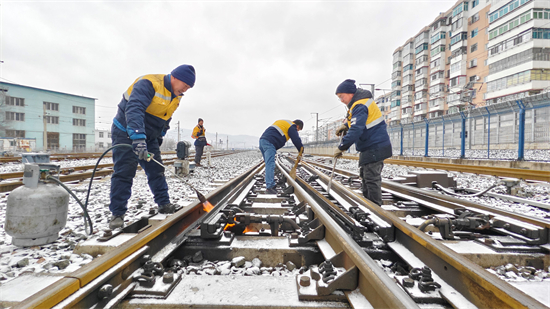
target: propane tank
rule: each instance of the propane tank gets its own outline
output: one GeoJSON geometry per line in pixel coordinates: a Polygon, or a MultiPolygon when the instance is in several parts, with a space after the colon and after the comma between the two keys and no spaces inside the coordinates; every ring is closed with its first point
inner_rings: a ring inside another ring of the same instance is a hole
{"type": "Polygon", "coordinates": [[[181,141],[177,143],[176,155],[178,159],[174,160],[175,174],[181,176],[186,176],[194,170],[194,165],[190,164],[190,162],[186,159],[189,155],[191,144],[187,141],[181,141]]]}
{"type": "Polygon", "coordinates": [[[67,218],[69,199],[69,193],[55,182],[46,179],[46,177],[56,171],[58,173],[60,169],[59,165],[47,164],[25,164],[23,180],[24,185],[12,191],[8,196],[6,213],[5,230],[12,238],[12,244],[23,247],[41,245],[53,242],[57,240],[59,231],[65,227],[67,218]]]}

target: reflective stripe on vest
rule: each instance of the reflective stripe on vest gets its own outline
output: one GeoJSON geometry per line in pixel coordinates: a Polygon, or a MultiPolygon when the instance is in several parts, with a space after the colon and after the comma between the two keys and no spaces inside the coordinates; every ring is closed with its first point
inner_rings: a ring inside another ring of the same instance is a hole
{"type": "Polygon", "coordinates": [[[193,133],[193,135],[197,137],[197,138],[200,137],[205,137],[205,131],[206,131],[203,126],[203,129],[202,127],[203,133],[202,135],[198,135],[198,132],[202,131],[201,130],[201,129],[198,125],[194,128],[193,133]],[[197,134],[194,133],[196,132],[197,134]]]}
{"type": "Polygon", "coordinates": [[[351,125],[352,112],[355,107],[359,104],[365,105],[368,109],[368,117],[366,123],[366,128],[369,129],[383,122],[382,114],[378,107],[374,102],[374,100],[370,99],[363,99],[359,100],[353,104],[349,111],[347,119],[349,128],[352,124],[351,125]]]}
{"type": "Polygon", "coordinates": [[[160,118],[166,120],[170,119],[175,111],[179,105],[181,99],[181,95],[171,100],[172,95],[170,91],[164,87],[164,74],[151,74],[149,75],[145,75],[138,78],[134,82],[123,95],[126,100],[128,101],[131,95],[134,85],[139,81],[143,79],[149,80],[152,84],[155,90],[155,94],[149,105],[146,110],[146,112],[152,115],[160,118]]]}
{"type": "Polygon", "coordinates": [[[278,131],[282,136],[286,136],[285,137],[288,142],[289,138],[288,131],[291,126],[292,126],[293,122],[289,120],[277,120],[270,126],[278,130],[278,131]]]}

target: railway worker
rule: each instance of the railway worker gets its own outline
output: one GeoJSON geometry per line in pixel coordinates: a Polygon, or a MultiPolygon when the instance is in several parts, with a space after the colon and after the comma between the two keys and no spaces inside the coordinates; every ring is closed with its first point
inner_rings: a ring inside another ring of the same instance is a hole
{"type": "Polygon", "coordinates": [[[196,166],[201,166],[201,164],[200,164],[203,152],[205,146],[208,145],[205,135],[206,134],[206,130],[203,125],[203,119],[199,118],[197,126],[194,127],[191,137],[196,140],[195,141],[194,143],[195,147],[195,160],[196,166]]]}
{"type": "Polygon", "coordinates": [[[379,205],[382,205],[381,182],[381,174],[383,167],[383,160],[392,156],[392,147],[382,114],[373,99],[370,91],[355,87],[355,80],[347,79],[338,86],[336,90],[336,94],[341,102],[347,106],[348,111],[346,116],[347,122],[343,124],[337,129],[336,134],[338,136],[344,135],[340,143],[334,153],[335,158],[340,157],[351,145],[355,143],[357,149],[360,153],[359,164],[362,181],[362,189],[364,197],[379,205]]]}
{"type": "Polygon", "coordinates": [[[127,210],[127,202],[131,195],[131,189],[134,177],[139,163],[147,175],[149,187],[153,194],[160,213],[168,214],[175,212],[175,206],[170,203],[167,185],[163,168],[153,161],[146,161],[150,152],[155,160],[162,162],[159,148],[168,129],[172,115],[177,108],[184,93],[195,85],[195,71],[192,65],[180,65],[169,74],[152,74],[141,76],[124,92],[111,128],[112,134],[112,145],[123,144],[132,145],[132,149],[124,147],[113,149],[114,172],[111,179],[110,205],[109,207],[112,214],[109,225],[111,229],[119,228],[124,225],[124,216],[127,210]]]}
{"type": "Polygon", "coordinates": [[[275,161],[275,157],[276,151],[284,146],[290,138],[298,151],[300,151],[303,147],[300,137],[298,133],[303,129],[303,122],[300,120],[289,121],[291,120],[278,120],[265,130],[259,141],[259,145],[265,164],[265,172],[266,192],[270,194],[278,194],[275,188],[276,184],[274,179],[275,161]]]}

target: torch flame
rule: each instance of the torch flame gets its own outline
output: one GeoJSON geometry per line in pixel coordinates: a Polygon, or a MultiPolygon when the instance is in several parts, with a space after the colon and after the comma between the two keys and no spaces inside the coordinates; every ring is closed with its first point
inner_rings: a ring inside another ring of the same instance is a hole
{"type": "Polygon", "coordinates": [[[205,212],[209,212],[215,207],[207,201],[206,200],[203,204],[203,208],[205,212]]]}
{"type": "Polygon", "coordinates": [[[224,231],[229,230],[236,225],[234,224],[229,223],[224,227],[224,231]]]}

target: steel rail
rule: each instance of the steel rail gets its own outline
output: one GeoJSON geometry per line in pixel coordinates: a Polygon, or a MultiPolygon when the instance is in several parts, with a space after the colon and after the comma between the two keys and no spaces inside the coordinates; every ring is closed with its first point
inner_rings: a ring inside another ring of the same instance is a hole
{"type": "Polygon", "coordinates": [[[348,258],[360,271],[359,288],[361,292],[375,308],[419,308],[417,304],[400,288],[394,282],[358,244],[354,241],[352,237],[341,228],[325,211],[312,196],[314,194],[327,205],[331,204],[329,200],[310,186],[309,184],[299,177],[294,180],[290,177],[285,167],[277,161],[277,166],[286,178],[288,183],[295,188],[294,193],[302,200],[307,201],[314,211],[317,218],[319,218],[325,227],[325,238],[333,248],[335,252],[342,249],[346,254],[348,258]]]}
{"type": "MultiPolygon", "coordinates": [[[[462,208],[468,208],[505,216],[537,226],[550,229],[550,221],[509,211],[492,207],[451,196],[441,194],[435,191],[430,191],[398,183],[388,180],[382,180],[382,190],[386,189],[390,190],[411,196],[424,200],[428,202],[453,209],[462,208]]],[[[359,174],[344,170],[336,169],[336,173],[350,177],[359,177],[359,174]]],[[[308,164],[320,167],[326,170],[330,170],[330,167],[316,162],[308,161],[304,161],[308,164]]]]}
{"type": "MultiPolygon", "coordinates": [[[[71,173],[67,175],[60,175],[59,179],[63,182],[78,181],[86,179],[92,176],[92,172],[85,172],[81,173],[71,173]]],[[[7,182],[0,182],[0,193],[4,192],[8,192],[13,190],[23,185],[23,181],[11,181],[7,182]]],[[[113,163],[107,163],[105,164],[100,164],[97,168],[105,168],[105,170],[100,170],[96,171],[95,176],[105,176],[113,173],[113,163]]],[[[23,172],[16,172],[12,173],[4,173],[0,174],[0,180],[17,179],[21,179],[23,176],[23,172]]],[[[93,169],[96,165],[88,165],[86,166],[73,167],[65,168],[61,169],[62,172],[69,172],[71,169],[75,171],[89,170],[93,169]]],[[[176,159],[172,158],[169,158],[164,161],[164,165],[172,165],[176,159]]],[[[218,157],[228,155],[235,154],[235,151],[230,153],[213,155],[212,157],[218,157]]],[[[141,166],[138,165],[137,169],[141,169],[141,166]]]]}
{"type": "MultiPolygon", "coordinates": [[[[516,168],[495,167],[478,165],[468,165],[444,163],[409,160],[389,159],[385,159],[383,163],[388,164],[411,166],[439,170],[453,171],[465,173],[470,173],[478,175],[487,175],[499,177],[509,177],[527,180],[550,182],[550,171],[546,170],[539,170],[516,168]]],[[[343,159],[357,160],[360,158],[356,156],[342,156],[343,159]]],[[[327,157],[328,155],[317,155],[327,157]]]]}
{"type": "MultiPolygon", "coordinates": [[[[64,276],[61,280],[45,288],[18,304],[13,308],[51,308],[95,280],[104,273],[144,246],[150,246],[148,255],[157,252],[165,246],[173,239],[190,226],[194,225],[204,219],[207,215],[200,200],[168,217],[158,225],[145,230],[113,250],[108,252],[77,270],[64,276]]],[[[215,205],[234,189],[243,186],[242,182],[251,174],[261,168],[263,163],[259,163],[210,193],[205,197],[209,202],[215,205]]],[[[126,275],[119,273],[109,280],[119,282],[126,280],[126,275]]],[[[87,293],[91,293],[97,289],[92,289],[87,293]]]]}
{"type": "MultiPolygon", "coordinates": [[[[364,206],[374,213],[392,223],[396,228],[396,239],[419,257],[424,256],[423,262],[441,277],[446,279],[448,283],[478,307],[489,308],[536,308],[545,307],[541,303],[508,283],[489,273],[484,269],[466,258],[461,256],[416,228],[410,225],[391,212],[384,210],[361,195],[350,190],[339,182],[333,182],[334,190],[341,194],[345,194],[364,206]]],[[[330,178],[322,173],[317,171],[317,175],[327,183],[330,178]]],[[[309,163],[304,162],[305,167],[309,165],[311,170],[316,170],[309,163]]]]}

